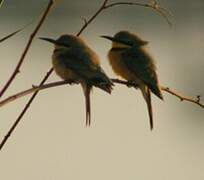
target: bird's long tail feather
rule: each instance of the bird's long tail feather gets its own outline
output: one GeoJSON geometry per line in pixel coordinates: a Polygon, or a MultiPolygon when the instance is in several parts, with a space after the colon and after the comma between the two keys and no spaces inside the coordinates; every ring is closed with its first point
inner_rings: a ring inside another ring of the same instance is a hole
{"type": "Polygon", "coordinates": [[[86,126],[90,126],[91,122],[91,109],[90,98],[91,86],[87,85],[88,84],[83,84],[82,86],[84,93],[85,99],[86,113],[86,126]]]}
{"type": "Polygon", "coordinates": [[[147,87],[145,87],[141,89],[142,93],[147,105],[149,117],[150,125],[150,130],[153,130],[153,113],[151,99],[151,92],[149,88],[147,87]]]}

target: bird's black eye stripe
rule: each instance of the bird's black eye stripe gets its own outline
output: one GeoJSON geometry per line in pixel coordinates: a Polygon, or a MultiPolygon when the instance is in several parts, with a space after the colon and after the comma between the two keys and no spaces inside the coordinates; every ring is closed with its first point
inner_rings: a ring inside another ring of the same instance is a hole
{"type": "Polygon", "coordinates": [[[124,47],[113,47],[112,49],[111,47],[111,51],[122,51],[128,49],[124,47]]]}
{"type": "Polygon", "coordinates": [[[66,43],[58,42],[57,42],[57,45],[63,46],[69,48],[71,46],[67,44],[66,43]]]}
{"type": "Polygon", "coordinates": [[[61,50],[59,49],[54,49],[54,53],[59,52],[61,50]]]}
{"type": "Polygon", "coordinates": [[[116,42],[126,45],[131,47],[132,45],[133,47],[133,43],[132,43],[128,41],[120,40],[116,40],[116,42]]]}

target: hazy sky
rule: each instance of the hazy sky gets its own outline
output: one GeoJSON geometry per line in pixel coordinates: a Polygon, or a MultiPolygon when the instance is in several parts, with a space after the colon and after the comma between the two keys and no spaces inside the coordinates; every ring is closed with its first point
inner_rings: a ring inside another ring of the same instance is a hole
{"type": "MultiPolygon", "coordinates": [[[[149,129],[149,121],[146,106],[140,92],[117,84],[111,96],[96,88],[91,96],[92,102],[92,124],[90,128],[85,128],[85,111],[83,94],[80,86],[64,86],[45,90],[40,93],[3,149],[0,153],[0,179],[9,180],[68,180],[160,180],[204,180],[204,110],[196,105],[185,102],[181,102],[176,98],[164,92],[165,101],[161,102],[157,97],[153,96],[153,104],[155,128],[151,133],[149,129]]],[[[204,67],[204,20],[204,0],[180,0],[176,1],[168,0],[160,0],[161,4],[172,12],[173,28],[169,27],[165,20],[152,10],[139,7],[128,6],[118,7],[104,11],[85,31],[82,36],[101,57],[101,64],[110,77],[115,77],[107,61],[106,53],[110,47],[109,42],[99,37],[101,35],[114,35],[117,31],[126,29],[136,33],[150,42],[148,48],[157,63],[159,78],[162,84],[189,96],[204,95],[204,85],[203,81],[204,67]]],[[[83,24],[82,17],[90,17],[104,0],[88,0],[80,1],[60,0],[50,14],[37,36],[56,38],[65,33],[77,33],[83,24]]],[[[52,45],[44,42],[36,38],[25,60],[20,73],[6,93],[4,97],[38,84],[51,66],[52,45]]],[[[7,0],[0,10],[0,38],[35,19],[37,19],[47,4],[48,0],[18,0],[13,1],[7,0]]],[[[0,69],[0,87],[2,87],[15,67],[24,48],[29,36],[36,24],[36,22],[21,33],[1,44],[0,50],[1,54],[0,69]]],[[[0,109],[0,139],[2,139],[24,106],[29,97],[24,97],[0,109]]],[[[54,73],[50,78],[49,83],[60,79],[54,73]]]]}

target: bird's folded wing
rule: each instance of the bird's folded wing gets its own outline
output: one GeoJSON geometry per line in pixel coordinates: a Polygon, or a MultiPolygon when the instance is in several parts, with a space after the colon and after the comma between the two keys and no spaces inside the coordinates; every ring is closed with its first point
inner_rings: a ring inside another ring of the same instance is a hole
{"type": "Polygon", "coordinates": [[[61,59],[63,64],[68,68],[75,72],[77,74],[84,79],[91,82],[91,83],[96,85],[96,84],[105,82],[111,84],[111,82],[109,78],[108,78],[103,70],[100,66],[99,64],[95,64],[90,58],[86,57],[74,56],[72,54],[66,53],[68,54],[62,54],[59,59],[61,59]]]}
{"type": "Polygon", "coordinates": [[[59,59],[61,59],[61,63],[63,63],[63,65],[70,69],[79,75],[85,78],[87,78],[91,77],[94,71],[97,71],[98,66],[94,64],[90,61],[90,59],[82,57],[72,55],[72,54],[67,53],[65,54],[61,54],[59,59]]]}
{"type": "Polygon", "coordinates": [[[133,73],[134,73],[136,77],[143,81],[153,92],[157,89],[158,80],[157,79],[156,68],[152,59],[146,52],[142,51],[142,50],[138,52],[132,49],[131,49],[127,51],[126,51],[122,54],[124,61],[124,63],[129,70],[133,73]]]}

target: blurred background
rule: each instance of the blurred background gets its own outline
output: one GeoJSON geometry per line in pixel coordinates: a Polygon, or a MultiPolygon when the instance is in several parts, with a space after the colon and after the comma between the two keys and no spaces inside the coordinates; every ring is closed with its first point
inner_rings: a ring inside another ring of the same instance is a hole
{"type": "MultiPolygon", "coordinates": [[[[116,86],[111,96],[96,88],[91,96],[92,104],[92,124],[90,128],[85,128],[85,114],[84,97],[80,86],[62,86],[41,91],[20,123],[0,153],[0,178],[6,180],[54,180],[58,179],[63,180],[71,179],[76,180],[134,180],[193,180],[204,180],[204,110],[198,106],[187,102],[181,102],[175,97],[164,92],[164,103],[153,95],[153,104],[155,129],[150,133],[148,115],[146,105],[139,91],[119,85],[116,86]]],[[[111,43],[100,38],[100,35],[112,35],[121,30],[131,30],[150,42],[148,48],[157,63],[159,79],[162,85],[167,86],[185,95],[194,97],[198,95],[204,96],[204,85],[203,81],[204,67],[204,4],[203,0],[181,0],[177,1],[165,0],[159,0],[160,4],[172,12],[173,27],[169,27],[165,20],[154,11],[146,8],[134,6],[118,6],[104,11],[81,35],[98,54],[101,58],[101,63],[107,74],[111,77],[116,78],[108,63],[106,55],[111,43]]],[[[12,38],[0,44],[1,59],[0,64],[0,88],[4,85],[17,63],[32,31],[36,25],[38,18],[47,5],[48,0],[20,0],[16,1],[6,0],[0,11],[0,37],[5,36],[33,20],[37,20],[25,30],[12,38]]],[[[68,33],[74,34],[78,32],[83,23],[82,17],[89,18],[100,6],[103,0],[90,0],[83,1],[59,0],[36,37],[42,37],[58,38],[61,34],[68,33]]],[[[38,84],[51,66],[51,57],[53,46],[36,38],[32,45],[19,74],[2,99],[10,95],[38,84]]],[[[0,109],[0,139],[2,139],[21,111],[30,96],[26,96],[7,105],[0,109]]],[[[61,80],[53,73],[49,80],[51,82],[61,80]]]]}

